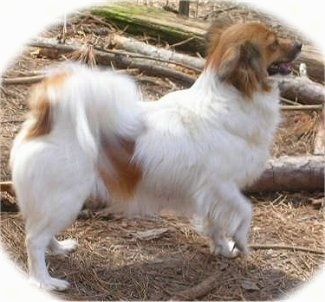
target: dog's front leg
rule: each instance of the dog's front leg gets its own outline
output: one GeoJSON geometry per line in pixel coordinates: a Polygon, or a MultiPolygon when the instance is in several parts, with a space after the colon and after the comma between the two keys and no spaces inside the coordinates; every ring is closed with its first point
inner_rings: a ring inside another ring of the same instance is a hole
{"type": "Polygon", "coordinates": [[[210,238],[212,242],[210,248],[214,254],[220,254],[226,257],[232,258],[237,256],[241,251],[244,255],[248,253],[248,237],[251,219],[252,217],[252,207],[249,201],[244,197],[235,184],[231,183],[224,183],[226,184],[219,185],[217,189],[205,189],[199,194],[197,200],[198,212],[201,218],[197,219],[195,223],[198,229],[210,238]]]}

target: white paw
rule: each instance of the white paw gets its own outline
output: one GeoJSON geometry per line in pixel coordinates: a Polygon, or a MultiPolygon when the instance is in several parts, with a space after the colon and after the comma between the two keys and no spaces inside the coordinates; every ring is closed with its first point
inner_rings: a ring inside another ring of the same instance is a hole
{"type": "Polygon", "coordinates": [[[51,255],[57,255],[66,256],[77,249],[78,245],[77,241],[74,239],[67,239],[65,240],[59,241],[55,241],[55,243],[50,244],[48,252],[51,255]]]}
{"type": "Polygon", "coordinates": [[[247,242],[247,240],[236,240],[235,238],[235,243],[234,247],[239,250],[241,254],[246,255],[250,254],[249,253],[249,250],[247,242]]]}
{"type": "Polygon", "coordinates": [[[38,287],[45,290],[50,291],[62,291],[66,290],[69,286],[69,282],[59,279],[50,277],[46,279],[41,281],[40,281],[33,278],[30,278],[29,281],[30,284],[38,287]]]}
{"type": "Polygon", "coordinates": [[[62,249],[63,250],[68,253],[75,251],[77,249],[78,245],[77,241],[74,239],[67,239],[65,240],[59,241],[60,246],[62,249]]]}
{"type": "Polygon", "coordinates": [[[215,255],[219,255],[223,256],[227,258],[234,258],[240,255],[240,250],[236,247],[234,242],[232,241],[228,241],[226,242],[222,242],[222,244],[218,243],[219,244],[216,244],[213,242],[210,243],[210,249],[211,253],[215,255]]]}

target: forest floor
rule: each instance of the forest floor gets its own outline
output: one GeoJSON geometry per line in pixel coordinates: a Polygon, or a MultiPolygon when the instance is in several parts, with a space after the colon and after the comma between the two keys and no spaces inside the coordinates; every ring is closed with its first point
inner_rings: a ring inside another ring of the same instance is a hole
{"type": "MultiPolygon", "coordinates": [[[[145,219],[128,219],[112,216],[102,217],[91,211],[83,212],[76,222],[67,230],[61,234],[60,238],[72,237],[77,239],[80,247],[68,258],[48,257],[49,272],[56,277],[67,279],[72,285],[67,291],[55,294],[59,298],[65,300],[167,300],[182,291],[190,289],[211,276],[215,276],[215,280],[209,291],[196,298],[203,300],[270,300],[286,298],[299,287],[310,281],[322,267],[324,260],[324,211],[311,205],[313,201],[324,197],[323,192],[300,192],[296,193],[278,192],[267,194],[256,194],[249,196],[253,203],[254,211],[250,237],[251,251],[247,258],[225,259],[210,254],[207,240],[196,233],[187,218],[177,216],[170,212],[163,212],[158,217],[145,219]],[[153,237],[143,232],[152,230],[153,237]],[[297,247],[307,247],[310,251],[301,250],[297,247]]],[[[274,157],[282,155],[300,155],[312,153],[312,148],[318,122],[320,118],[318,111],[285,111],[271,152],[274,157]]],[[[19,130],[27,110],[26,100],[31,84],[3,86],[0,92],[1,104],[1,180],[10,180],[11,176],[8,167],[9,154],[13,139],[19,130]]],[[[1,212],[1,226],[0,237],[3,245],[12,260],[25,271],[28,269],[24,241],[24,229],[21,215],[15,209],[1,212]]],[[[191,5],[191,17],[213,19],[213,11],[229,14],[235,19],[260,20],[270,23],[277,30],[293,35],[299,35],[292,30],[287,28],[274,18],[264,15],[244,6],[231,7],[229,3],[204,1],[198,7],[191,5]]],[[[12,66],[5,72],[4,77],[13,77],[36,74],[44,68],[65,59],[62,57],[53,59],[43,55],[39,49],[28,46],[12,66]]],[[[69,39],[82,42],[95,37],[104,44],[109,35],[98,35],[107,32],[105,25],[97,22],[93,19],[74,15],[68,19],[69,39]]],[[[127,71],[137,79],[146,98],[154,101],[170,91],[185,88],[182,84],[167,78],[150,77],[137,70],[127,71]]],[[[54,26],[41,33],[42,37],[57,37],[61,31],[61,26],[54,26]]],[[[167,1],[146,1],[157,7],[162,7],[167,1]]],[[[9,198],[14,201],[14,197],[1,194],[1,201],[5,204],[9,198]]],[[[169,5],[175,6],[175,1],[168,1],[169,5]]],[[[136,1],[142,6],[144,1],[136,1]]]]}

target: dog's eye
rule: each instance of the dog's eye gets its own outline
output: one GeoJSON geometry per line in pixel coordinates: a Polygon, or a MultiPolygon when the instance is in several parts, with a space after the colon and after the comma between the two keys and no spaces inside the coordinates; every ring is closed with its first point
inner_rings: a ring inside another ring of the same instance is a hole
{"type": "Polygon", "coordinates": [[[276,40],[271,44],[269,45],[270,49],[274,51],[277,50],[279,44],[277,40],[276,40]]]}

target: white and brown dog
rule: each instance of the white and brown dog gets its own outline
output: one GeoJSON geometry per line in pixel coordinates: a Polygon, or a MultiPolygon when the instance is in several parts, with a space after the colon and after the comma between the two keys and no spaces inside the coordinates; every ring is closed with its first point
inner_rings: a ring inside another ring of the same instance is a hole
{"type": "Polygon", "coordinates": [[[65,290],[69,282],[51,277],[46,267],[45,254],[47,250],[55,254],[65,254],[76,248],[76,242],[71,239],[58,242],[54,236],[73,223],[87,198],[93,195],[109,201],[113,210],[122,211],[126,214],[152,214],[166,207],[184,214],[198,217],[200,228],[212,240],[212,252],[229,257],[237,256],[239,252],[248,253],[248,236],[252,213],[252,204],[240,193],[242,188],[254,182],[262,172],[269,155],[269,149],[279,121],[279,91],[267,73],[288,73],[288,63],[294,59],[301,50],[301,43],[279,38],[262,24],[256,23],[231,25],[220,33],[218,27],[210,30],[207,62],[203,72],[191,88],[170,93],[157,102],[143,102],[134,81],[128,77],[111,71],[93,70],[75,63],[62,65],[48,74],[45,80],[34,87],[29,101],[30,114],[14,142],[11,154],[12,177],[21,212],[25,220],[27,248],[30,278],[46,289],[65,290]]]}

